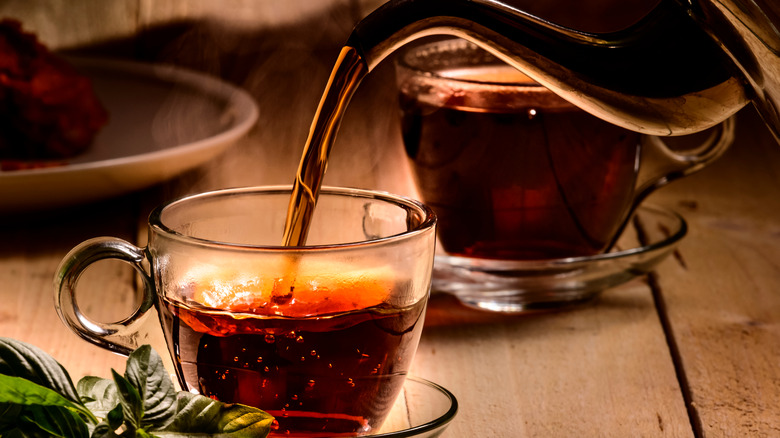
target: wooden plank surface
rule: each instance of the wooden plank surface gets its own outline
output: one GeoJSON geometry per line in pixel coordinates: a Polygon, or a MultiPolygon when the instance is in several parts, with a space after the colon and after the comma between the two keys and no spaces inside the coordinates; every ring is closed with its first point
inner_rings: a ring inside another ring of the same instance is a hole
{"type": "Polygon", "coordinates": [[[772,437],[780,433],[780,335],[780,171],[780,149],[752,110],[747,109],[740,113],[737,140],[731,149],[709,169],[660,191],[654,199],[679,207],[690,223],[690,234],[681,245],[678,258],[684,263],[666,264],[658,271],[659,284],[668,320],[688,387],[686,396],[690,404],[696,429],[703,437],[772,437]]]}
{"type": "MultiPolygon", "coordinates": [[[[0,219],[0,315],[0,336],[18,339],[41,347],[64,365],[75,380],[87,374],[110,377],[110,367],[123,371],[125,359],[82,341],[64,326],[57,316],[54,305],[53,285],[54,275],[61,260],[71,248],[86,239],[102,235],[109,235],[130,239],[134,231],[137,199],[133,196],[80,208],[58,210],[54,212],[21,214],[4,213],[0,219]]],[[[133,306],[132,271],[112,263],[98,263],[85,274],[80,302],[87,316],[95,318],[110,318],[119,316],[133,306]]]]}
{"type": "Polygon", "coordinates": [[[669,354],[657,317],[650,290],[643,282],[638,280],[606,293],[591,305],[566,312],[533,316],[509,317],[476,314],[442,297],[433,300],[415,364],[414,373],[438,382],[454,391],[461,404],[461,412],[445,435],[454,437],[475,436],[498,437],[656,436],[693,437],[669,354]]]}

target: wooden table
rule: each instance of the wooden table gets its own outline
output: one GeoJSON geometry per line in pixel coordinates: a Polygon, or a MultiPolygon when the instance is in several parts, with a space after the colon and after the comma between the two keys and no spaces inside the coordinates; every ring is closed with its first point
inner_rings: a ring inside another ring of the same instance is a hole
{"type": "MultiPolygon", "coordinates": [[[[780,433],[780,149],[750,108],[739,113],[738,138],[733,147],[714,165],[653,195],[649,201],[678,210],[687,220],[691,229],[677,251],[651,275],[604,292],[589,305],[555,313],[515,316],[484,313],[465,308],[448,296],[435,296],[431,302],[413,372],[450,389],[459,399],[460,411],[444,437],[629,437],[773,437],[780,433]]],[[[54,312],[52,280],[57,265],[71,247],[92,236],[111,235],[143,243],[145,217],[155,204],[180,194],[230,186],[290,183],[316,103],[331,65],[302,61],[297,70],[270,69],[263,77],[239,76],[239,82],[257,98],[262,115],[254,131],[209,167],[188,173],[167,184],[102,202],[40,212],[3,214],[0,223],[0,335],[35,344],[52,354],[77,378],[86,375],[108,376],[110,367],[123,371],[124,359],[82,341],[63,326],[54,312]]],[[[390,66],[382,66],[363,83],[348,112],[324,183],[382,189],[415,196],[401,150],[390,66]]],[[[102,319],[118,319],[133,306],[133,271],[122,263],[102,262],[90,269],[82,281],[82,305],[88,315],[102,319]]],[[[144,339],[164,353],[155,322],[150,323],[144,339]]]]}

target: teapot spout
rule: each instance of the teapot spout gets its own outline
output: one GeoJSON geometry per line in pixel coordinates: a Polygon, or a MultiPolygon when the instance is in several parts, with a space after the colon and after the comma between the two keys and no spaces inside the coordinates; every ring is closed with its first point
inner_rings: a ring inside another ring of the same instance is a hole
{"type": "Polygon", "coordinates": [[[471,41],[516,68],[570,102],[600,118],[631,130],[656,135],[681,135],[702,131],[727,119],[749,102],[741,75],[736,76],[733,62],[710,36],[688,14],[684,7],[673,0],[663,0],[642,20],[621,31],[606,33],[586,33],[563,27],[494,0],[391,0],[358,23],[346,44],[356,49],[370,71],[387,56],[412,40],[431,35],[452,35],[471,41]]]}

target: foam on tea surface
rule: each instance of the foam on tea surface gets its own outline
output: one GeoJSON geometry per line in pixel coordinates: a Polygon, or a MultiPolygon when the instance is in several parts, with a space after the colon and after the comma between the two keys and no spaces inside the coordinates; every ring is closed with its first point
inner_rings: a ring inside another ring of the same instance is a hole
{"type": "Polygon", "coordinates": [[[292,274],[285,269],[288,265],[281,265],[276,268],[266,265],[238,270],[217,269],[205,267],[198,268],[187,276],[189,284],[183,285],[189,292],[185,294],[193,305],[235,312],[298,317],[342,312],[379,305],[386,300],[394,285],[394,274],[390,268],[356,268],[352,266],[336,264],[307,264],[298,267],[300,272],[292,274]]]}

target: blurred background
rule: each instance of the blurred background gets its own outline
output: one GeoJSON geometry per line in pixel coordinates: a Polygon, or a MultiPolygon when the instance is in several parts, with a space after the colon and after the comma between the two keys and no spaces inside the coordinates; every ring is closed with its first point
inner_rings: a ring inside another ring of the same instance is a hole
{"type": "MultiPolygon", "coordinates": [[[[235,153],[225,154],[217,165],[182,176],[189,191],[216,188],[208,181],[219,180],[221,186],[268,184],[289,184],[295,172],[312,118],[338,52],[359,20],[382,4],[380,0],[127,0],[5,0],[0,3],[0,16],[20,20],[25,30],[36,33],[43,44],[56,51],[111,58],[127,58],[147,62],[172,64],[217,76],[246,89],[258,101],[260,118],[248,141],[241,143],[235,153]]],[[[387,60],[365,79],[349,107],[332,153],[325,185],[361,185],[413,195],[411,184],[404,177],[406,169],[387,169],[386,162],[404,163],[399,131],[392,62],[387,60]],[[366,145],[362,148],[338,148],[341,143],[366,145]]],[[[658,0],[625,1],[616,0],[508,0],[512,5],[548,20],[584,31],[612,31],[631,24],[649,11],[658,0]]]]}

